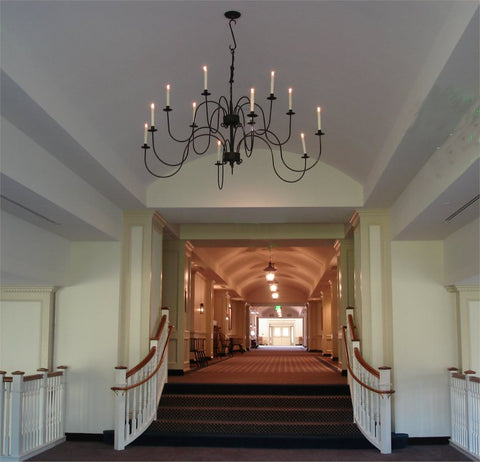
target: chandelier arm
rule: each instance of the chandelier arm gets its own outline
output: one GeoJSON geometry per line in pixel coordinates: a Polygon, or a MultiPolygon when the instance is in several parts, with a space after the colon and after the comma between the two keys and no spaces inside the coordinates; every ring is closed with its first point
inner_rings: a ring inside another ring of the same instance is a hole
{"type": "Polygon", "coordinates": [[[242,122],[239,126],[242,135],[236,147],[236,151],[239,152],[240,150],[240,146],[243,144],[244,153],[247,158],[250,158],[253,152],[254,144],[254,137],[252,136],[254,132],[254,118],[250,117],[252,120],[250,122],[246,122],[248,115],[245,115],[243,108],[244,104],[237,107],[242,122]],[[248,134],[245,130],[245,125],[251,125],[252,129],[248,134]],[[250,146],[248,146],[246,141],[248,137],[252,137],[251,138],[250,146]]]}
{"type": "MultiPolygon", "coordinates": [[[[293,172],[298,173],[302,173],[302,177],[311,167],[307,168],[307,159],[310,157],[305,154],[301,157],[305,160],[303,169],[297,169],[290,166],[284,158],[283,147],[284,144],[272,143],[273,144],[279,148],[279,156],[282,163],[284,167],[293,172]]],[[[278,137],[272,132],[268,132],[273,136],[278,139],[278,137]]],[[[275,166],[274,157],[272,157],[272,162],[275,170],[275,166]]],[[[267,142],[271,142],[270,141],[267,136],[265,138],[267,142]]],[[[295,180],[297,181],[292,181],[295,182],[300,180],[295,180]]]]}
{"type": "Polygon", "coordinates": [[[237,152],[241,151],[240,150],[240,148],[243,144],[243,148],[245,156],[245,157],[249,158],[252,156],[253,152],[255,134],[255,130],[252,130],[247,133],[244,128],[244,126],[242,126],[242,136],[239,141],[236,147],[237,152]],[[249,147],[246,140],[250,139],[250,145],[249,147]]]}
{"type": "Polygon", "coordinates": [[[288,168],[293,171],[297,172],[301,172],[301,175],[297,178],[292,180],[284,177],[280,174],[276,167],[275,162],[275,158],[272,147],[271,146],[267,141],[266,143],[270,151],[272,163],[272,167],[275,173],[279,179],[287,183],[293,184],[299,182],[304,176],[306,172],[307,171],[306,166],[307,159],[305,158],[304,157],[305,167],[303,170],[293,170],[286,165],[283,159],[282,154],[282,150],[280,146],[280,154],[282,159],[282,163],[288,168]]]}
{"type": "Polygon", "coordinates": [[[207,126],[210,130],[211,129],[218,131],[220,124],[220,112],[224,113],[225,111],[223,107],[220,102],[212,101],[204,101],[196,107],[193,121],[192,125],[195,126],[197,119],[197,115],[203,105],[205,105],[205,114],[207,126]],[[212,112],[211,116],[208,116],[209,112],[208,107],[210,104],[215,106],[215,108],[212,112]],[[212,123],[212,122],[217,114],[217,123],[212,123]]]}
{"type": "MultiPolygon", "coordinates": [[[[178,139],[172,134],[170,124],[169,112],[172,112],[170,111],[166,111],[167,116],[167,130],[169,135],[171,139],[179,143],[185,143],[189,141],[191,139],[192,135],[191,133],[188,138],[181,140],[182,139],[178,139]]],[[[192,131],[193,133],[193,129],[192,127],[192,131]]]]}
{"type": "MultiPolygon", "coordinates": [[[[147,161],[147,149],[144,149],[144,163],[147,171],[153,176],[159,178],[168,178],[173,176],[179,172],[183,165],[183,162],[182,162],[178,164],[176,169],[172,173],[163,175],[153,172],[150,168],[147,161]]],[[[165,165],[165,162],[161,162],[164,163],[165,165]]]]}
{"type": "Polygon", "coordinates": [[[223,116],[225,113],[224,107],[222,107],[220,103],[216,103],[218,104],[218,106],[212,113],[210,120],[207,120],[207,124],[209,128],[212,132],[217,133],[219,132],[219,127],[222,125],[220,121],[221,113],[221,111],[223,116]],[[214,120],[215,116],[217,120],[215,122],[214,120]]]}
{"type": "Polygon", "coordinates": [[[304,168],[302,169],[297,169],[290,166],[289,165],[284,158],[282,146],[279,146],[280,158],[284,166],[290,171],[298,173],[302,173],[302,177],[306,172],[310,170],[317,165],[320,159],[322,151],[321,140],[322,132],[317,132],[316,135],[319,136],[319,151],[314,162],[309,166],[307,168],[307,159],[312,158],[305,153],[302,157],[305,161],[304,168]]]}
{"type": "Polygon", "coordinates": [[[272,118],[273,103],[274,99],[272,98],[266,98],[270,101],[269,110],[268,123],[266,126],[264,123],[264,125],[267,131],[268,129],[269,131],[272,118]]]}
{"type": "MultiPolygon", "coordinates": [[[[209,130],[205,133],[197,133],[193,139],[187,144],[192,146],[195,154],[200,156],[205,154],[209,150],[211,146],[211,139],[213,138],[218,141],[224,141],[223,135],[219,132],[213,133],[209,130]],[[203,137],[208,137],[208,142],[204,150],[197,150],[195,146],[195,141],[200,138],[205,138],[203,137]]],[[[208,129],[208,127],[202,127],[197,130],[208,129]]]]}
{"type": "MultiPolygon", "coordinates": [[[[269,142],[276,146],[281,147],[285,145],[290,140],[292,131],[292,118],[293,112],[292,114],[290,110],[287,114],[289,116],[288,133],[287,137],[284,141],[280,141],[276,135],[275,138],[279,141],[277,142],[273,141],[269,139],[269,142]]],[[[268,129],[265,134],[265,135],[268,140],[268,135],[270,134],[274,134],[273,132],[268,129]]]]}
{"type": "Polygon", "coordinates": [[[307,159],[312,158],[306,154],[305,152],[303,156],[301,157],[305,159],[305,162],[304,169],[301,170],[293,168],[288,165],[283,157],[283,151],[281,147],[280,148],[280,157],[285,167],[290,170],[297,173],[302,172],[306,173],[306,172],[310,170],[317,165],[320,159],[322,152],[321,137],[323,133],[321,132],[317,132],[316,135],[319,136],[319,151],[314,162],[309,166],[307,168],[307,159]]]}
{"type": "Polygon", "coordinates": [[[179,162],[174,163],[170,163],[165,160],[163,160],[157,152],[156,150],[155,143],[155,138],[153,130],[152,132],[151,138],[152,144],[152,150],[156,159],[161,163],[166,166],[171,167],[177,167],[181,168],[181,167],[185,161],[188,156],[188,152],[187,155],[183,155],[181,161],[179,162]]]}

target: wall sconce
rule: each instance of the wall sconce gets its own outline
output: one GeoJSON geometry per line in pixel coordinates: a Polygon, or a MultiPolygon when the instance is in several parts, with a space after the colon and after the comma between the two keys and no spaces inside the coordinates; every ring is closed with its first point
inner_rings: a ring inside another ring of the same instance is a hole
{"type": "Polygon", "coordinates": [[[203,314],[204,312],[204,305],[205,304],[201,303],[200,304],[199,310],[200,314],[203,314]]]}

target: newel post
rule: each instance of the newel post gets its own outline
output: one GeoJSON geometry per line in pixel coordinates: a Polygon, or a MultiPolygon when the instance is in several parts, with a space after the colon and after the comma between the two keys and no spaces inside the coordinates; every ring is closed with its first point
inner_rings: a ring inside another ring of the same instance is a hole
{"type": "Polygon", "coordinates": [[[61,427],[60,431],[62,436],[65,435],[66,425],[67,403],[67,376],[68,366],[63,365],[56,368],[62,372],[61,381],[61,410],[62,414],[61,419],[61,427]]]}
{"type": "MultiPolygon", "coordinates": [[[[380,437],[381,443],[381,453],[386,454],[391,454],[391,407],[390,394],[382,394],[380,401],[380,411],[381,433],[380,437]]],[[[379,387],[381,391],[386,391],[391,390],[391,367],[379,367],[379,387]]]]}
{"type": "MultiPolygon", "coordinates": [[[[125,424],[126,392],[121,390],[115,390],[115,412],[114,416],[115,420],[114,425],[114,446],[115,450],[124,450],[125,446],[125,424]]],[[[115,369],[115,387],[127,387],[127,381],[126,377],[127,367],[121,366],[117,366],[115,369]]]]}
{"type": "Polygon", "coordinates": [[[465,375],[466,389],[466,394],[465,398],[467,433],[467,446],[468,450],[473,452],[473,448],[472,441],[474,429],[474,409],[471,383],[471,379],[476,372],[472,370],[463,371],[465,375]]]}
{"type": "Polygon", "coordinates": [[[48,369],[44,368],[40,368],[36,370],[42,374],[40,389],[39,404],[39,418],[40,434],[39,445],[45,444],[46,440],[46,430],[47,400],[48,389],[47,386],[47,377],[48,369]]]}
{"type": "Polygon", "coordinates": [[[25,372],[20,371],[11,372],[13,377],[12,388],[12,399],[11,403],[12,405],[11,436],[11,457],[20,457],[21,451],[23,446],[21,429],[22,415],[22,405],[23,377],[25,372]]]}
{"type": "Polygon", "coordinates": [[[6,387],[5,386],[4,377],[7,371],[0,371],[0,427],[0,455],[3,454],[4,434],[4,420],[5,410],[4,408],[5,404],[4,400],[6,387]]]}

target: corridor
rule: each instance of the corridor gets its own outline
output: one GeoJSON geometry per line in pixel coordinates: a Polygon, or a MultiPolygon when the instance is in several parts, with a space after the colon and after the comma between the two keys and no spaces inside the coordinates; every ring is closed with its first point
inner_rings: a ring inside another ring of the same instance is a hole
{"type": "Polygon", "coordinates": [[[324,358],[319,352],[308,352],[304,347],[273,347],[261,346],[256,349],[251,350],[244,353],[236,352],[231,356],[211,361],[209,367],[193,369],[182,376],[169,376],[169,383],[200,383],[273,384],[309,384],[313,385],[332,384],[346,384],[346,378],[334,368],[333,364],[329,358],[324,358]]]}

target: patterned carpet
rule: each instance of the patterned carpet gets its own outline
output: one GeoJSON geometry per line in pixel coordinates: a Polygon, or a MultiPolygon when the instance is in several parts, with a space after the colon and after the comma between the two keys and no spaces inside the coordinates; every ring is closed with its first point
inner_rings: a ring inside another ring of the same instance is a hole
{"type": "Polygon", "coordinates": [[[210,363],[209,367],[194,369],[182,376],[169,376],[169,383],[225,383],[250,384],[346,384],[346,378],[333,368],[326,359],[322,358],[320,353],[308,352],[300,347],[267,347],[255,349],[244,353],[238,352],[224,360],[210,363]]]}

